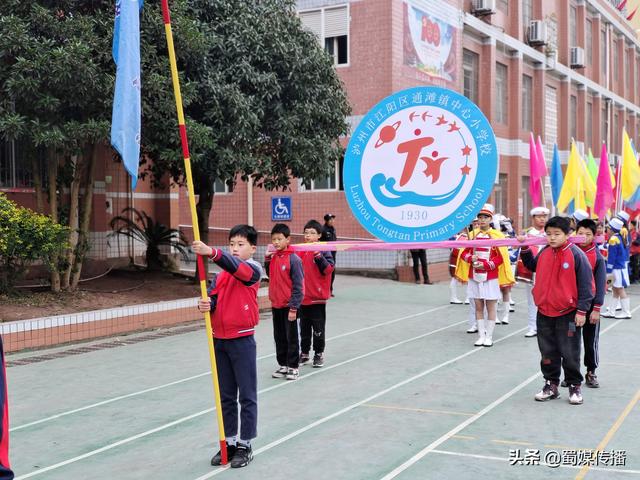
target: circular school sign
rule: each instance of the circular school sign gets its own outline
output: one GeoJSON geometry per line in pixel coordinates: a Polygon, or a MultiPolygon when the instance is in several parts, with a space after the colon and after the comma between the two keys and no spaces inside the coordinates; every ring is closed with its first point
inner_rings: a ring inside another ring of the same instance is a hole
{"type": "Polygon", "coordinates": [[[344,171],[345,193],[352,211],[364,228],[381,240],[396,242],[425,242],[447,239],[468,225],[489,197],[497,175],[498,157],[495,135],[487,119],[476,105],[457,92],[437,87],[418,87],[401,91],[386,98],[373,107],[360,123],[353,133],[345,154],[344,171]]]}

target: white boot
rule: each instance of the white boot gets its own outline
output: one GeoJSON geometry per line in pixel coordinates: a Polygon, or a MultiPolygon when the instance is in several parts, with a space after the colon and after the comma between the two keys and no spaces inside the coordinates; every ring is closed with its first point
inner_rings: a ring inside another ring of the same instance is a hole
{"type": "Polygon", "coordinates": [[[620,297],[619,298],[618,296],[617,301],[615,304],[615,312],[617,312],[623,309],[622,305],[622,301],[620,297]]]}
{"type": "Polygon", "coordinates": [[[515,303],[513,299],[512,300],[511,292],[509,295],[509,312],[515,312],[515,303]]]}
{"type": "Polygon", "coordinates": [[[474,333],[478,332],[478,326],[476,321],[475,310],[475,306],[471,304],[470,309],[468,316],[468,323],[469,327],[467,331],[465,332],[473,334],[474,333]]]}
{"type": "Polygon", "coordinates": [[[478,319],[477,322],[478,326],[478,330],[479,336],[477,340],[474,344],[474,346],[483,346],[485,341],[486,333],[485,335],[486,321],[483,319],[478,319]]]}
{"type": "Polygon", "coordinates": [[[496,308],[497,312],[496,321],[494,323],[498,325],[502,323],[501,320],[502,316],[503,316],[502,312],[508,313],[508,306],[501,300],[499,300],[496,308]]]}
{"type": "Polygon", "coordinates": [[[606,318],[613,318],[616,312],[612,312],[610,306],[617,300],[607,295],[605,295],[604,304],[601,310],[601,315],[599,316],[606,318]]]}
{"type": "Polygon", "coordinates": [[[630,319],[631,317],[630,306],[630,298],[626,297],[628,298],[624,298],[620,299],[620,303],[622,307],[621,311],[616,313],[615,316],[616,319],[630,319]]]}
{"type": "Polygon", "coordinates": [[[491,347],[493,344],[492,337],[496,322],[494,321],[489,320],[485,320],[485,329],[486,331],[483,346],[487,347],[491,347]]]}
{"type": "Polygon", "coordinates": [[[449,284],[450,292],[450,304],[462,304],[462,301],[458,299],[457,294],[457,281],[455,278],[451,278],[450,285],[449,284]]]}
{"type": "Polygon", "coordinates": [[[501,323],[505,325],[508,325],[509,323],[509,309],[507,308],[506,307],[504,315],[501,320],[501,323]]]}

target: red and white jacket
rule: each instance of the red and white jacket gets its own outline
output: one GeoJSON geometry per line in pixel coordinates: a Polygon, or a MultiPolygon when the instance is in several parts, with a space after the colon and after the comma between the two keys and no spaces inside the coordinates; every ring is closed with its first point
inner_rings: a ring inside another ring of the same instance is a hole
{"type": "MultiPolygon", "coordinates": [[[[461,256],[462,260],[471,264],[471,271],[468,278],[478,282],[482,282],[500,278],[499,277],[498,267],[503,263],[503,259],[497,247],[478,247],[474,248],[466,248],[462,251],[461,256]],[[478,257],[477,266],[473,266],[472,259],[473,254],[478,257]]],[[[491,238],[489,237],[482,237],[480,233],[475,238],[491,238]]]]}
{"type": "Polygon", "coordinates": [[[209,257],[225,271],[216,275],[209,290],[209,295],[211,299],[213,337],[219,339],[231,339],[246,336],[253,335],[259,320],[259,313],[257,297],[262,271],[260,264],[252,259],[244,261],[218,249],[213,249],[213,254],[209,257]]]}
{"type": "Polygon", "coordinates": [[[334,268],[334,261],[330,251],[323,252],[301,252],[297,254],[301,257],[304,274],[304,297],[301,305],[324,304],[330,298],[331,292],[331,279],[334,268]]]}
{"type": "Polygon", "coordinates": [[[543,247],[535,258],[529,247],[523,247],[521,251],[521,257],[526,267],[536,273],[536,281],[532,293],[535,303],[542,314],[549,317],[555,317],[562,316],[577,310],[580,314],[585,314],[591,306],[594,295],[592,288],[593,282],[593,272],[587,256],[578,247],[567,242],[560,248],[543,247]]]}
{"type": "Polygon", "coordinates": [[[281,251],[277,251],[265,259],[265,268],[269,277],[269,298],[273,308],[288,308],[292,311],[298,311],[304,297],[304,273],[300,257],[288,248],[281,251]]]}
{"type": "MultiPolygon", "coordinates": [[[[534,273],[525,266],[520,255],[516,267],[516,278],[518,281],[522,281],[526,283],[533,283],[534,279],[534,273]]],[[[528,237],[546,237],[546,234],[544,230],[538,230],[534,227],[530,227],[526,232],[528,237]]],[[[541,247],[535,246],[529,246],[531,253],[535,256],[539,251],[541,247]]]]}

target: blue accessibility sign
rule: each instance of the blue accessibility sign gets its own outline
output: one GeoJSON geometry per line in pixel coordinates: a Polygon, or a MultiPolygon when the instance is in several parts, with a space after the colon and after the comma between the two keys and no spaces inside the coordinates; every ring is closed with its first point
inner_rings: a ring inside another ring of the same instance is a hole
{"type": "Polygon", "coordinates": [[[471,101],[457,92],[443,88],[426,86],[403,90],[384,99],[372,108],[354,131],[345,154],[344,176],[345,194],[354,215],[366,230],[381,240],[393,242],[428,242],[448,239],[470,223],[487,200],[492,190],[498,169],[498,151],[494,132],[481,110],[471,101]]]}
{"type": "Polygon", "coordinates": [[[291,201],[291,197],[287,196],[281,197],[271,197],[271,221],[292,221],[291,201]]]}

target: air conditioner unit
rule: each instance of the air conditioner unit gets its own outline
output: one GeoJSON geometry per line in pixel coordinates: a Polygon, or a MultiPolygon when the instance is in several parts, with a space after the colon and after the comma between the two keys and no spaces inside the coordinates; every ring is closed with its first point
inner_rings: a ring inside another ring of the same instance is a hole
{"type": "Polygon", "coordinates": [[[541,46],[547,44],[547,27],[546,23],[542,20],[532,20],[529,25],[528,32],[528,43],[533,46],[541,46]]]}
{"type": "Polygon", "coordinates": [[[570,52],[570,68],[583,68],[585,65],[585,53],[583,48],[579,47],[571,47],[570,52]]]}
{"type": "Polygon", "coordinates": [[[472,0],[472,12],[474,15],[481,16],[495,14],[496,12],[496,0],[472,0]]]}

